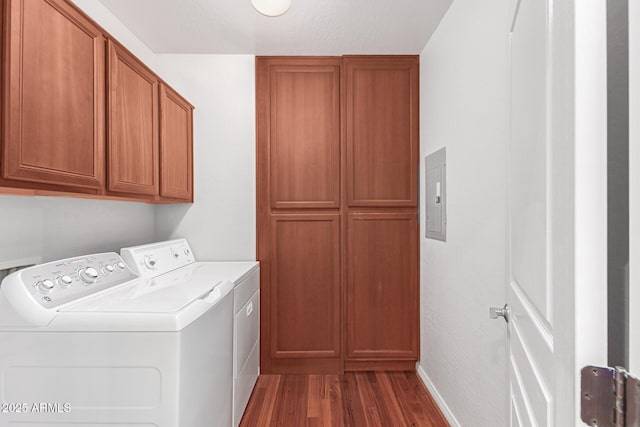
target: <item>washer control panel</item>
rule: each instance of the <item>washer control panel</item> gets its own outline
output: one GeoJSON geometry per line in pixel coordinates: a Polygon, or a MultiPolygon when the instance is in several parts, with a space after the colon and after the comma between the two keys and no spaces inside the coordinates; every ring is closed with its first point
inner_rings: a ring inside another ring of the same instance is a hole
{"type": "Polygon", "coordinates": [[[196,261],[188,243],[185,239],[179,239],[170,241],[156,243],[126,248],[121,249],[122,257],[135,273],[143,277],[154,277],[185,266],[196,261]]]}
{"type": "Polygon", "coordinates": [[[66,259],[67,260],[56,261],[27,268],[19,272],[22,284],[37,302],[46,308],[50,308],[73,301],[132,280],[138,278],[123,261],[121,257],[115,253],[105,253],[93,255],[66,259]]]}

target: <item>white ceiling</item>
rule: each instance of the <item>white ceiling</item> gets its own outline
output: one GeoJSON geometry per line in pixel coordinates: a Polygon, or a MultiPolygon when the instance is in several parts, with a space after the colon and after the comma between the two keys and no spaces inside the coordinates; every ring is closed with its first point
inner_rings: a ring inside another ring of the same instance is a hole
{"type": "Polygon", "coordinates": [[[143,42],[156,53],[180,53],[296,55],[389,54],[419,54],[453,0],[292,0],[291,9],[285,15],[275,18],[266,17],[255,11],[248,0],[99,0],[109,9],[143,42]]]}

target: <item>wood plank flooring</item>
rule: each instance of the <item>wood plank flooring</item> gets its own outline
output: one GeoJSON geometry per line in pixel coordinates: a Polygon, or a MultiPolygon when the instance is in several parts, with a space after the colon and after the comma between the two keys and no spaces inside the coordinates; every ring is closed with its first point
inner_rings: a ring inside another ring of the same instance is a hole
{"type": "Polygon", "coordinates": [[[342,375],[260,375],[241,423],[241,427],[370,427],[398,427],[409,426],[432,427],[450,427],[425,387],[414,372],[349,372],[342,375]]]}

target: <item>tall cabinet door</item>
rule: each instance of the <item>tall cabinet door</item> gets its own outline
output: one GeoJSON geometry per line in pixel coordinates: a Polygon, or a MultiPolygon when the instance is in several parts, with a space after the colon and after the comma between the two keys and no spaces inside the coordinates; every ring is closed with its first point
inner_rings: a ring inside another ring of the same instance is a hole
{"type": "Polygon", "coordinates": [[[104,181],[104,144],[105,40],[99,28],[66,2],[59,0],[6,0],[6,29],[9,42],[5,53],[6,65],[4,76],[4,129],[3,178],[78,187],[101,188],[104,181]]]}
{"type": "Polygon", "coordinates": [[[348,319],[347,330],[347,358],[384,358],[401,359],[405,358],[416,359],[418,355],[418,325],[419,319],[418,308],[418,234],[417,215],[413,213],[355,213],[348,216],[347,254],[348,277],[347,304],[348,319]]]}
{"type": "Polygon", "coordinates": [[[158,168],[158,78],[134,56],[116,43],[109,41],[109,90],[108,94],[109,110],[108,155],[108,187],[109,191],[151,195],[158,194],[159,183],[158,168]]]}
{"type": "Polygon", "coordinates": [[[346,156],[347,235],[346,240],[346,342],[345,369],[385,368],[398,369],[411,369],[418,356],[419,331],[418,232],[417,218],[419,150],[418,57],[344,57],[346,156]]]}
{"type": "Polygon", "coordinates": [[[271,262],[271,356],[278,359],[317,358],[332,358],[339,357],[339,338],[340,334],[339,313],[340,304],[339,295],[340,238],[339,229],[339,214],[280,214],[272,216],[271,262]]]}
{"type": "Polygon", "coordinates": [[[376,206],[385,207],[417,207],[417,199],[419,135],[419,88],[418,61],[416,57],[344,57],[344,68],[346,119],[346,130],[347,194],[350,207],[376,206]]]}
{"type": "Polygon", "coordinates": [[[258,258],[261,263],[261,343],[261,357],[262,373],[305,372],[339,372],[341,360],[340,332],[341,265],[340,202],[340,58],[257,58],[257,69],[258,179],[258,258]]]}

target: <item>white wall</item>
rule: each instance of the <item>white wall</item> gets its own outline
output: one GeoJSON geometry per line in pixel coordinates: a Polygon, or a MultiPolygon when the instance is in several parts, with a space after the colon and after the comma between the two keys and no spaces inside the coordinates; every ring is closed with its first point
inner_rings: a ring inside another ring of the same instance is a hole
{"type": "MultiPolygon", "coordinates": [[[[45,261],[94,252],[107,251],[117,251],[123,246],[148,242],[154,240],[155,222],[154,207],[150,204],[51,197],[0,196],[0,264],[5,264],[18,259],[25,258],[40,257],[45,261]]],[[[94,0],[75,0],[76,4],[121,42],[152,67],[156,56],[110,13],[101,3],[94,0]]]]}
{"type": "Polygon", "coordinates": [[[201,260],[255,260],[255,80],[255,58],[250,55],[158,55],[156,59],[159,74],[196,106],[194,114],[194,205],[162,205],[156,208],[156,238],[160,240],[179,237],[188,238],[197,258],[201,260]]]}
{"type": "MultiPolygon", "coordinates": [[[[507,426],[506,353],[506,327],[503,321],[489,320],[488,307],[503,305],[505,298],[506,246],[507,62],[507,0],[480,2],[473,0],[455,0],[421,55],[421,157],[447,146],[447,243],[421,238],[421,350],[420,373],[424,376],[455,426],[507,426]]],[[[421,183],[424,184],[424,162],[421,163],[421,183]]],[[[424,204],[421,213],[421,224],[424,231],[424,204]]]]}
{"type": "Polygon", "coordinates": [[[23,258],[42,257],[43,262],[72,256],[105,251],[118,251],[121,247],[154,241],[154,209],[152,205],[142,203],[49,197],[0,196],[0,264],[23,258]]]}

